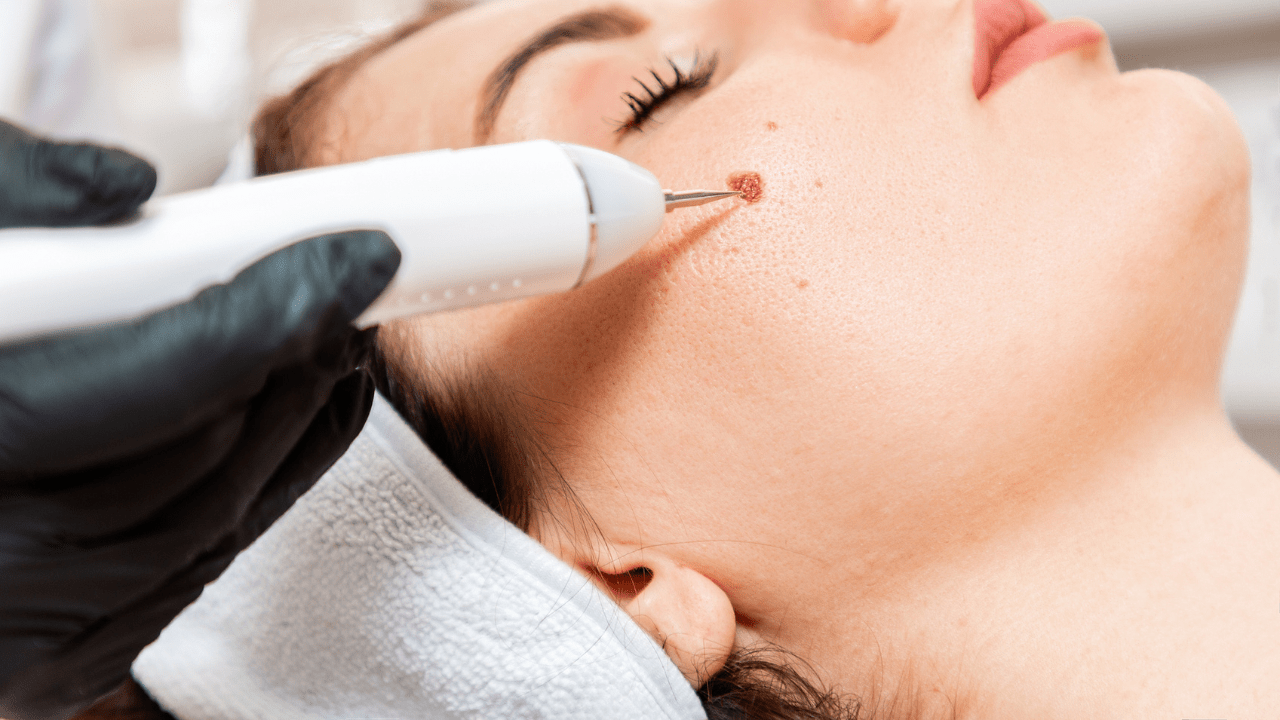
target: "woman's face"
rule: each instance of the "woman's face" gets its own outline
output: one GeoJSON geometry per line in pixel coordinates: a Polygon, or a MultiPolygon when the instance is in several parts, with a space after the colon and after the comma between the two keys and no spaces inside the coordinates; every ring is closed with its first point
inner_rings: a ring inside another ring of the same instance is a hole
{"type": "MultiPolygon", "coordinates": [[[[927,569],[1023,520],[1029,506],[1079,480],[1128,435],[1181,412],[1216,412],[1216,378],[1240,279],[1247,216],[1245,151],[1229,111],[1204,85],[1163,70],[1120,75],[1102,37],[1033,65],[980,99],[975,89],[974,0],[531,0],[491,3],[448,18],[373,59],[342,94],[323,158],[330,163],[425,149],[548,138],[595,146],[630,158],[676,189],[718,189],[733,172],[759,172],[765,192],[758,203],[724,202],[669,215],[663,232],[629,263],[573,293],[409,321],[403,328],[424,353],[487,367],[528,398],[566,479],[601,533],[592,549],[543,529],[542,539],[572,562],[621,572],[658,555],[711,581],[731,602],[740,643],[762,636],[831,667],[846,636],[831,617],[855,607],[870,618],[920,581],[927,569]],[[563,44],[533,58],[516,79],[487,136],[475,127],[490,73],[539,32],[570,15],[606,9],[633,29],[615,37],[563,44]],[[719,61],[705,89],[676,95],[636,129],[623,95],[675,80],[674,65],[692,73],[695,59],[719,61]]],[[[1018,4],[979,2],[982,18],[1018,16],[1018,4]]]]}

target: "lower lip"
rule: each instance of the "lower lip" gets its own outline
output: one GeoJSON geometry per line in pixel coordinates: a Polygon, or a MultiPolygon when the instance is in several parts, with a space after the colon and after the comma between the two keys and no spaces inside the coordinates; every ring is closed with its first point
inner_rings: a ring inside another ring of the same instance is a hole
{"type": "Polygon", "coordinates": [[[991,72],[991,82],[984,96],[994,91],[1034,64],[1066,52],[1097,43],[1105,40],[1105,33],[1093,24],[1080,21],[1064,21],[1041,25],[1020,37],[1006,48],[993,65],[991,72]]]}

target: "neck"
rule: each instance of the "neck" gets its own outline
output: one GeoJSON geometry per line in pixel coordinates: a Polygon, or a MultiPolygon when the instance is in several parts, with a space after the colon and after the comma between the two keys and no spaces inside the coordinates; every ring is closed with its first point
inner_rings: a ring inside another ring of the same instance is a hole
{"type": "Polygon", "coordinates": [[[1280,476],[1238,439],[1222,413],[1207,412],[1118,445],[1027,509],[1027,520],[959,556],[913,571],[878,604],[843,609],[844,629],[813,641],[809,656],[842,687],[866,688],[868,677],[876,677],[888,698],[909,687],[922,694],[921,706],[949,710],[953,698],[960,716],[986,719],[1095,717],[1241,718],[1272,716],[1280,701],[1280,524],[1280,476]]]}

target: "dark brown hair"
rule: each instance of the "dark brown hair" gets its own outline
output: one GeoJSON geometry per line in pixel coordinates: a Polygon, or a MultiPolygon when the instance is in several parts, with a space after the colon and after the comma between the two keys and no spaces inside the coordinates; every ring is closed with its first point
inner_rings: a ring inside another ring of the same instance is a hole
{"type": "Polygon", "coordinates": [[[314,164],[313,155],[318,146],[329,104],[357,71],[370,59],[435,22],[466,7],[467,3],[457,0],[437,0],[428,4],[421,14],[388,33],[375,38],[349,54],[315,72],[290,93],[271,99],[262,106],[252,126],[255,149],[255,170],[257,175],[267,175],[307,167],[314,164]]]}

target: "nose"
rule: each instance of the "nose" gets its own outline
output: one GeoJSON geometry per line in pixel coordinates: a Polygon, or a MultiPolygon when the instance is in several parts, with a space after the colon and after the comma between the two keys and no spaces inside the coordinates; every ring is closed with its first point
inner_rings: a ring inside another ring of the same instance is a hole
{"type": "Polygon", "coordinates": [[[730,24],[740,32],[738,41],[759,41],[765,38],[775,39],[797,30],[817,35],[824,35],[859,44],[870,44],[883,36],[897,24],[901,6],[905,2],[914,2],[918,0],[717,0],[711,6],[718,17],[731,19],[730,24]]]}
{"type": "Polygon", "coordinates": [[[894,26],[898,17],[899,3],[895,0],[814,0],[812,4],[817,26],[823,28],[832,35],[856,43],[870,43],[880,38],[894,26]]]}
{"type": "Polygon", "coordinates": [[[850,58],[840,47],[846,43],[868,49],[873,44],[878,48],[869,55],[860,54],[859,62],[872,56],[895,67],[894,77],[944,93],[960,102],[973,100],[974,0],[714,0],[714,7],[739,32],[734,42],[744,55],[751,52],[746,48],[786,46],[800,54],[848,63],[850,58]]]}

